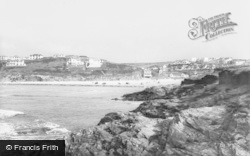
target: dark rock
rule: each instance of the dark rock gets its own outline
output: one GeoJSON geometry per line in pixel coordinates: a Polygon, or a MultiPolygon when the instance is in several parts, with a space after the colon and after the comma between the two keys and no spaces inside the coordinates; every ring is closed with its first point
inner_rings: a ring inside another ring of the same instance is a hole
{"type": "Polygon", "coordinates": [[[113,100],[118,101],[120,99],[116,98],[112,98],[114,99],[110,99],[113,100]]]}
{"type": "Polygon", "coordinates": [[[218,81],[218,77],[214,75],[207,75],[203,77],[204,78],[194,80],[192,79],[183,79],[185,80],[181,82],[181,85],[191,85],[189,84],[198,85],[207,85],[215,83],[218,81]]]}
{"type": "Polygon", "coordinates": [[[108,123],[106,122],[110,122],[114,120],[120,120],[121,118],[121,117],[118,113],[114,112],[115,113],[110,113],[105,115],[105,117],[101,119],[101,120],[98,124],[98,125],[108,123]]]}
{"type": "Polygon", "coordinates": [[[153,87],[147,88],[144,90],[139,92],[128,94],[123,95],[123,100],[132,101],[144,101],[149,100],[160,99],[164,98],[166,94],[170,91],[170,88],[169,87],[165,87],[161,86],[162,87],[153,87]]]}
{"type": "Polygon", "coordinates": [[[137,113],[138,112],[142,113],[145,116],[149,118],[160,118],[165,119],[165,118],[173,116],[175,113],[180,112],[181,108],[179,104],[178,106],[178,103],[164,102],[163,103],[158,101],[148,101],[143,103],[139,106],[139,107],[132,111],[133,112],[137,113]]]}
{"type": "Polygon", "coordinates": [[[225,70],[219,73],[219,84],[226,85],[250,85],[250,68],[242,68],[244,69],[236,70],[225,70]]]}

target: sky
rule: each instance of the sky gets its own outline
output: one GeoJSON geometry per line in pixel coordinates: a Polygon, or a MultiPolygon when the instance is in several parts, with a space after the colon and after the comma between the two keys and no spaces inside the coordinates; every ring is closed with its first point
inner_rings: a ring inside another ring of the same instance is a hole
{"type": "Polygon", "coordinates": [[[184,59],[189,59],[195,57],[228,57],[250,59],[250,0],[242,0],[238,1],[234,0],[174,0],[128,0],[124,1],[118,0],[16,0],[0,0],[0,55],[5,55],[10,56],[17,55],[23,57],[31,54],[38,53],[48,56],[56,54],[77,55],[84,55],[92,57],[100,58],[119,63],[160,62],[184,59]],[[189,39],[188,34],[190,28],[188,24],[189,20],[193,18],[202,17],[206,19],[226,12],[231,12],[230,20],[238,24],[235,28],[235,33],[219,37],[214,40],[206,42],[204,38],[193,40],[189,39]]]}

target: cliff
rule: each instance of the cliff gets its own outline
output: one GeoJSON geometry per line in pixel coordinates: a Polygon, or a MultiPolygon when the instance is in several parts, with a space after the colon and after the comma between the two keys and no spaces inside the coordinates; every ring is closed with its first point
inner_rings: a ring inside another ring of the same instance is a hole
{"type": "Polygon", "coordinates": [[[219,75],[219,84],[207,84],[205,85],[197,84],[186,86],[173,87],[169,89],[163,88],[158,89],[154,88],[149,91],[138,93],[134,97],[144,101],[137,109],[127,113],[110,113],[100,120],[98,125],[89,129],[84,129],[77,133],[73,133],[66,137],[66,151],[68,156],[78,155],[89,156],[154,156],[156,155],[161,156],[165,155],[170,156],[245,156],[250,155],[250,97],[249,76],[250,70],[243,69],[245,71],[222,71],[219,75]],[[148,95],[152,97],[149,101],[148,95]]]}

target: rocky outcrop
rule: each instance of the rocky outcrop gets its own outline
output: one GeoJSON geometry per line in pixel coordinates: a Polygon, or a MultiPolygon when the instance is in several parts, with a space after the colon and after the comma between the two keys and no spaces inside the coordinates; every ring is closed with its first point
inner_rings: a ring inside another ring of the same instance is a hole
{"type": "Polygon", "coordinates": [[[219,84],[228,85],[250,85],[250,68],[245,68],[241,69],[227,70],[222,71],[221,73],[220,71],[219,78],[219,84]]]}
{"type": "Polygon", "coordinates": [[[196,85],[207,85],[215,83],[218,81],[218,77],[214,75],[207,75],[203,77],[203,78],[195,80],[189,79],[184,79],[184,81],[182,81],[181,85],[191,85],[189,84],[196,85]]]}
{"type": "Polygon", "coordinates": [[[158,86],[160,87],[153,87],[147,88],[144,90],[139,92],[128,94],[123,95],[123,100],[134,101],[140,101],[151,100],[155,99],[164,98],[165,94],[169,92],[170,88],[168,87],[158,86]]]}
{"type": "Polygon", "coordinates": [[[160,99],[174,99],[183,97],[194,94],[194,92],[197,90],[202,89],[206,86],[204,85],[202,85],[198,84],[200,85],[186,86],[173,86],[165,87],[161,86],[151,87],[139,92],[128,94],[123,95],[122,99],[128,101],[146,101],[160,99]]]}
{"type": "MultiPolygon", "coordinates": [[[[249,86],[240,84],[235,86],[211,84],[204,86],[196,85],[185,87],[179,87],[170,89],[156,90],[160,93],[156,95],[169,98],[148,100],[147,96],[145,100],[137,109],[127,113],[110,113],[100,120],[99,124],[92,128],[83,130],[77,133],[73,133],[66,138],[66,151],[69,156],[77,155],[90,156],[164,156],[162,155],[171,156],[245,156],[250,155],[250,90],[249,86]]],[[[232,75],[236,78],[242,72],[232,75]]]]}
{"type": "Polygon", "coordinates": [[[207,85],[216,83],[217,81],[218,83],[218,77],[214,75],[207,75],[200,79],[193,80],[191,79],[184,79],[184,82],[183,80],[180,87],[179,87],[171,85],[167,86],[159,86],[147,88],[144,90],[139,92],[128,94],[123,95],[122,99],[124,100],[133,101],[143,101],[147,100],[164,99],[174,99],[172,98],[176,97],[180,98],[182,96],[193,94],[193,91],[199,89],[203,88],[207,85]],[[184,86],[186,85],[194,85],[192,86],[184,86]]]}

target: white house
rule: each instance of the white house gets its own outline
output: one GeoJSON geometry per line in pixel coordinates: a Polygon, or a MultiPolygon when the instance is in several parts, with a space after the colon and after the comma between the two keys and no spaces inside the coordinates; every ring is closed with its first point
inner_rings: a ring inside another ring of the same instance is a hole
{"type": "Polygon", "coordinates": [[[220,58],[221,63],[220,61],[220,63],[224,64],[228,64],[229,62],[233,61],[233,58],[229,57],[225,57],[227,58],[220,58]]]}
{"type": "Polygon", "coordinates": [[[18,56],[12,56],[7,59],[9,60],[20,60],[22,59],[18,56]]]}
{"type": "Polygon", "coordinates": [[[172,78],[189,78],[189,75],[182,73],[172,72],[174,73],[170,73],[169,77],[172,78]]]}
{"type": "Polygon", "coordinates": [[[149,69],[144,69],[143,73],[143,77],[146,78],[151,78],[152,76],[152,71],[149,69]]]}
{"type": "Polygon", "coordinates": [[[162,66],[162,70],[165,71],[169,70],[168,69],[168,64],[167,66],[166,64],[162,66]]]}
{"type": "Polygon", "coordinates": [[[85,63],[81,58],[77,57],[72,57],[68,59],[67,64],[69,66],[85,66],[85,63]]]}
{"type": "Polygon", "coordinates": [[[10,57],[4,56],[0,56],[0,60],[8,60],[9,58],[10,57]]]}
{"type": "Polygon", "coordinates": [[[7,67],[11,67],[22,66],[26,66],[25,62],[23,61],[25,60],[9,60],[6,64],[7,67]]]}
{"type": "Polygon", "coordinates": [[[86,66],[88,68],[98,68],[102,66],[103,62],[101,59],[91,58],[90,57],[86,66]]]}
{"type": "Polygon", "coordinates": [[[234,65],[238,66],[243,65],[246,63],[246,60],[234,60],[233,63],[234,61],[234,65]]]}
{"type": "Polygon", "coordinates": [[[191,58],[191,62],[195,62],[199,59],[196,58],[191,58]]]}
{"type": "Polygon", "coordinates": [[[26,60],[31,60],[30,57],[24,57],[21,59],[26,60]]]}
{"type": "Polygon", "coordinates": [[[39,54],[33,54],[29,56],[30,61],[31,60],[42,59],[43,57],[43,55],[39,54]]]}
{"type": "Polygon", "coordinates": [[[205,57],[201,59],[204,61],[202,62],[208,62],[212,59],[205,57]]]}

